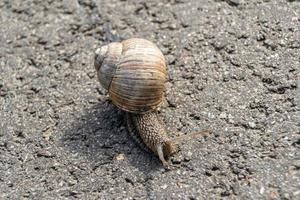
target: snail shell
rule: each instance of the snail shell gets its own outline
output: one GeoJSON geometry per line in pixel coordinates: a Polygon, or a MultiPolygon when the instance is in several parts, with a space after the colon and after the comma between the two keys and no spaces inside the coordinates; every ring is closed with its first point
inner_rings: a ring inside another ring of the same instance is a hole
{"type": "Polygon", "coordinates": [[[146,39],[133,38],[132,39],[128,39],[121,42],[114,42],[97,49],[95,59],[95,66],[101,85],[108,90],[110,98],[115,105],[124,110],[133,113],[144,113],[156,109],[163,102],[166,78],[167,74],[165,60],[163,55],[156,45],[146,39]]]}

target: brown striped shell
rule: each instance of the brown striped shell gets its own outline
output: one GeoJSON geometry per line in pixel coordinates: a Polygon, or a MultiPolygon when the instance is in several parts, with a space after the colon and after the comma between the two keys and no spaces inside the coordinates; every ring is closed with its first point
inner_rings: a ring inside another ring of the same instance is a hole
{"type": "Polygon", "coordinates": [[[165,60],[163,55],[156,45],[146,39],[133,38],[132,39],[128,39],[121,42],[114,42],[97,49],[95,57],[95,68],[96,68],[99,80],[102,86],[108,90],[110,98],[115,105],[126,111],[136,113],[143,113],[155,109],[162,103],[167,73],[166,68],[165,60]]]}

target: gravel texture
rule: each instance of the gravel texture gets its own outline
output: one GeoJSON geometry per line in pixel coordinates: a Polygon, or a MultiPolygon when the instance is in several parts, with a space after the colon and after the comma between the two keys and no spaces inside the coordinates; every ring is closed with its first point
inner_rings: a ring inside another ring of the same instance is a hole
{"type": "Polygon", "coordinates": [[[0,199],[231,199],[300,199],[300,139],[299,135],[300,119],[300,92],[299,88],[300,70],[300,2],[296,0],[194,0],[153,0],[149,1],[87,0],[0,0],[0,195],[0,199]],[[93,58],[95,49],[105,43],[122,40],[131,37],[143,37],[156,43],[167,57],[169,78],[166,93],[166,100],[160,111],[168,132],[173,136],[178,132],[187,133],[208,128],[214,129],[212,135],[183,143],[181,152],[173,159],[174,169],[166,172],[156,157],[141,150],[128,135],[123,118],[125,114],[109,102],[105,91],[101,88],[94,71],[93,58]]]}

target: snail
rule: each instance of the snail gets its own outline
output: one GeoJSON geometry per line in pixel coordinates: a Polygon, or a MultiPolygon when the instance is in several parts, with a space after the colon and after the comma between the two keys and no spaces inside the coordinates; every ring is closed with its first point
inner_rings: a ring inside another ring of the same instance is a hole
{"type": "Polygon", "coordinates": [[[118,42],[112,42],[97,49],[95,53],[94,64],[100,84],[108,91],[109,97],[113,104],[126,112],[126,123],[129,134],[144,150],[153,152],[160,160],[165,168],[169,168],[170,164],[169,157],[179,151],[179,141],[194,137],[198,135],[208,134],[210,131],[204,131],[177,137],[173,139],[169,138],[165,130],[164,124],[158,115],[157,110],[162,103],[164,99],[165,83],[167,79],[167,73],[165,59],[162,53],[155,44],[147,40],[139,38],[132,38],[118,42]]]}

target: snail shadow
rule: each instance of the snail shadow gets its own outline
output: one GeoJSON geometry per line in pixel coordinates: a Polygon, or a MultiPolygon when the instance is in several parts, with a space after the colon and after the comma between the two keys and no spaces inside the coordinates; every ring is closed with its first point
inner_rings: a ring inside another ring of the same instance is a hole
{"type": "Polygon", "coordinates": [[[124,119],[125,113],[113,105],[108,101],[98,103],[88,110],[82,115],[76,118],[65,131],[61,140],[62,140],[63,146],[69,150],[73,154],[77,154],[89,160],[95,168],[102,166],[108,165],[109,167],[113,166],[117,168],[119,167],[126,168],[129,164],[145,174],[149,174],[161,168],[159,160],[152,154],[146,152],[139,148],[139,147],[132,139],[127,132],[125,121],[124,119]],[[124,154],[124,160],[118,157],[119,154],[124,154]]]}

